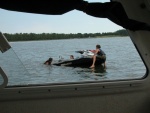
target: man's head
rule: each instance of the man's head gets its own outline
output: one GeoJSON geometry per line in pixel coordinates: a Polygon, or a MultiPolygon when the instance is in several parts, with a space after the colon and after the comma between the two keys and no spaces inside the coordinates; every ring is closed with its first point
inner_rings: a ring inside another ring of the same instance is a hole
{"type": "Polygon", "coordinates": [[[98,44],[97,43],[96,48],[100,49],[102,47],[98,44]]]}

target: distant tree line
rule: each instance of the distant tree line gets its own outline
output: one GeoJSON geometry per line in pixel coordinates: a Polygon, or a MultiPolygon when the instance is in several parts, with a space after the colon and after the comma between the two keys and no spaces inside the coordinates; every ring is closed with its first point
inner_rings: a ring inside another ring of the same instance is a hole
{"type": "Polygon", "coordinates": [[[123,30],[119,30],[115,32],[98,33],[82,33],[84,34],[80,33],[75,34],[71,33],[70,34],[58,33],[43,33],[39,34],[33,33],[18,33],[12,34],[4,33],[4,34],[8,41],[24,41],[39,40],[47,40],[66,39],[81,38],[92,38],[97,37],[97,38],[101,37],[116,36],[128,36],[128,34],[126,30],[122,29],[123,30]]]}

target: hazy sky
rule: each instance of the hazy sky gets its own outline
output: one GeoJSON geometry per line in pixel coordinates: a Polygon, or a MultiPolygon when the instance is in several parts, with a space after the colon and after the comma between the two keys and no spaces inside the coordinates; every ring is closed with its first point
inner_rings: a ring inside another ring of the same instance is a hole
{"type": "MultiPolygon", "coordinates": [[[[123,28],[119,26],[107,19],[98,18],[90,16],[80,11],[74,10],[62,15],[47,15],[37,14],[23,13],[11,11],[0,9],[0,31],[3,33],[46,33],[93,33],[112,32],[116,31],[123,28]]],[[[89,2],[109,2],[109,0],[86,0],[89,2]]]]}

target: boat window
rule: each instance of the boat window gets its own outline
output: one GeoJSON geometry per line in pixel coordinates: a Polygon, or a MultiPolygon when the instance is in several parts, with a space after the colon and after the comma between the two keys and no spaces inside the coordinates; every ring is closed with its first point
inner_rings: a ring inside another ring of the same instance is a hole
{"type": "MultiPolygon", "coordinates": [[[[0,9],[0,18],[1,32],[4,34],[12,48],[5,52],[4,53],[0,52],[0,66],[8,77],[8,86],[28,85],[37,84],[48,84],[65,83],[88,82],[99,82],[104,81],[123,80],[142,79],[146,72],[146,68],[130,37],[125,29],[115,24],[109,20],[104,18],[98,18],[87,15],[82,12],[74,10],[63,15],[47,15],[37,14],[23,13],[11,11],[0,9]],[[87,57],[79,53],[79,51],[84,50],[95,50],[97,44],[100,44],[101,48],[106,54],[106,69],[101,65],[95,66],[95,68],[89,68],[92,64],[92,63],[82,66],[82,65],[87,63],[89,59],[79,60],[75,63],[82,62],[80,66],[65,66],[77,59],[84,58],[87,57]],[[49,58],[53,58],[51,65],[44,64],[45,61],[49,59],[49,58]],[[70,59],[70,55],[74,55],[74,59],[70,59]],[[53,64],[64,62],[60,65],[53,65],[53,64]]],[[[4,81],[0,78],[0,84],[4,81]]]]}

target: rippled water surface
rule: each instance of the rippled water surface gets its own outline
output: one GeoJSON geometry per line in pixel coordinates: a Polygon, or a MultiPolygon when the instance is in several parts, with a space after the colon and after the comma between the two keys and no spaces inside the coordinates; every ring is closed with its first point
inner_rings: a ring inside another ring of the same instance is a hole
{"type": "Polygon", "coordinates": [[[80,39],[58,40],[35,41],[19,42],[11,42],[12,49],[7,52],[0,55],[1,60],[0,62],[2,67],[5,71],[8,76],[9,80],[9,85],[19,85],[34,84],[57,83],[76,82],[103,81],[114,80],[135,79],[140,78],[144,76],[146,72],[145,67],[134,46],[129,37],[113,37],[109,38],[94,38],[80,39]],[[77,68],[61,66],[53,66],[55,65],[48,66],[43,64],[45,60],[47,60],[50,56],[54,59],[53,63],[59,60],[59,56],[61,56],[65,59],[69,59],[69,57],[72,53],[76,57],[80,56],[80,54],[74,52],[78,50],[95,49],[95,44],[100,44],[105,52],[107,56],[107,68],[105,71],[102,66],[98,67],[94,69],[84,68],[77,68]]]}

